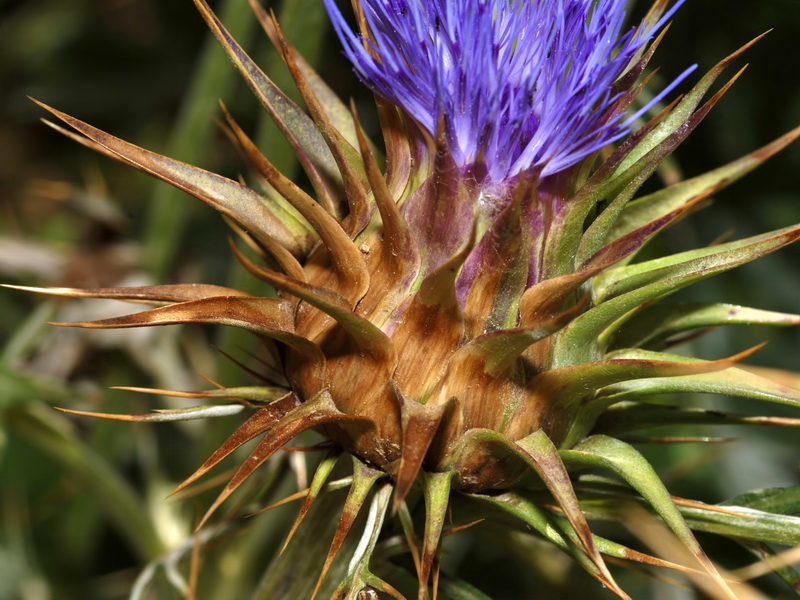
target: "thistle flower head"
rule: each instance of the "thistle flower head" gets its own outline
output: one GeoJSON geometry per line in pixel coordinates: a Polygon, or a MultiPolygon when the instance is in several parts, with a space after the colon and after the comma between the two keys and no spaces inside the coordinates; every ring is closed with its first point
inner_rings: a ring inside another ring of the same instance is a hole
{"type": "Polygon", "coordinates": [[[362,37],[351,30],[333,0],[324,0],[347,55],[362,81],[380,96],[398,106],[433,136],[441,120],[448,146],[457,165],[464,167],[485,167],[485,176],[493,183],[534,168],[544,176],[562,171],[630,132],[635,122],[676,85],[691,69],[632,114],[627,114],[618,103],[625,92],[614,85],[633,65],[655,33],[671,17],[682,1],[653,23],[646,22],[623,33],[625,0],[478,0],[470,2],[439,0],[367,0],[361,4],[367,29],[362,37]]]}
{"type": "MultiPolygon", "coordinates": [[[[627,112],[645,82],[637,83],[654,52],[653,36],[679,5],[657,0],[642,24],[623,33],[623,0],[361,0],[362,35],[352,33],[332,0],[324,1],[357,74],[376,92],[386,157],[385,173],[359,123],[283,37],[275,22],[256,6],[258,17],[288,65],[311,115],[289,101],[233,40],[203,0],[195,0],[200,12],[297,153],[311,183],[315,198],[278,171],[227,113],[228,133],[268,187],[264,192],[133,146],[53,109],[47,109],[78,131],[82,142],[184,189],[226,215],[253,254],[233,250],[250,272],[279,291],[279,297],[259,297],[215,286],[181,285],[133,289],[50,290],[62,295],[116,298],[167,304],[144,313],[72,325],[102,328],[197,322],[243,326],[266,340],[274,366],[271,387],[212,390],[197,397],[240,399],[232,408],[253,413],[181,488],[192,483],[249,439],[263,434],[262,440],[219,495],[206,519],[266,460],[299,433],[315,427],[354,458],[353,482],[320,582],[377,480],[369,522],[379,529],[366,531],[344,586],[352,596],[366,585],[402,597],[367,569],[391,494],[396,510],[404,509],[412,488],[422,488],[425,516],[419,553],[410,521],[401,519],[418,572],[420,598],[426,598],[448,507],[460,494],[507,512],[578,560],[586,570],[625,599],[599,551],[652,564],[675,566],[594,537],[578,496],[597,482],[581,477],[582,468],[610,469],[645,499],[729,598],[733,593],[700,548],[680,510],[650,465],[631,445],[612,436],[659,422],[665,415],[646,402],[648,396],[674,391],[726,392],[759,400],[798,405],[800,393],[733,367],[754,350],[715,360],[690,359],[665,352],[666,341],[684,331],[734,323],[800,324],[800,317],[717,304],[664,303],[663,299],[679,289],[780,248],[800,238],[800,226],[638,263],[635,254],[658,232],[687,215],[702,201],[800,136],[800,128],[727,166],[647,195],[636,196],[643,183],[702,120],[739,74],[701,105],[713,83],[746,46],[720,62],[685,95],[631,133],[633,126],[685,73],[639,110],[627,112]],[[599,162],[599,149],[630,133],[625,142],[599,162]]],[[[323,459],[296,523],[302,521],[337,459],[323,459]]],[[[217,406],[131,419],[158,420],[222,414],[217,406]]],[[[706,414],[674,408],[670,422],[700,423],[706,414]]]]}

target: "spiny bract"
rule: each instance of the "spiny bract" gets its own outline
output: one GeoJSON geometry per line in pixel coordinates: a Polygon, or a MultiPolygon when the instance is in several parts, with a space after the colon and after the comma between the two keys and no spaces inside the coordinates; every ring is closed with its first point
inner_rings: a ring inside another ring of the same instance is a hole
{"type": "MultiPolygon", "coordinates": [[[[799,324],[799,317],[719,304],[664,303],[665,295],[781,248],[800,237],[800,226],[641,262],[631,260],[653,235],[695,210],[699,203],[794,140],[800,129],[724,167],[640,197],[636,192],[729,88],[738,73],[702,105],[712,84],[746,47],[720,62],[684,96],[652,116],[654,107],[691,71],[690,67],[650,101],[631,109],[649,78],[639,81],[677,4],[657,0],[641,24],[625,31],[624,0],[364,0],[354,4],[359,32],[353,31],[332,0],[323,0],[357,75],[375,92],[385,148],[385,170],[353,111],[344,106],[282,35],[276,22],[254,3],[255,12],[289,68],[310,114],[295,106],[237,45],[203,0],[195,0],[201,14],[295,150],[313,188],[314,198],[272,166],[226,111],[228,131],[257,174],[270,184],[264,192],[134,146],[48,107],[49,111],[77,131],[79,141],[189,192],[222,213],[262,265],[232,248],[247,269],[280,292],[276,299],[208,285],[167,285],[143,288],[39,291],[77,297],[113,298],[167,305],[116,319],[63,325],[102,328],[217,322],[249,329],[265,340],[281,364],[275,387],[217,389],[204,395],[233,403],[129,419],[165,420],[250,410],[253,414],[179,489],[191,484],[246,441],[264,436],[209,509],[205,519],[275,452],[305,429],[323,431],[337,449],[321,463],[296,522],[296,528],[323,487],[341,449],[355,458],[352,486],[317,589],[364,502],[382,515],[390,509],[407,515],[408,493],[417,485],[423,490],[425,516],[420,552],[409,520],[401,518],[418,572],[420,598],[427,598],[448,505],[456,493],[507,512],[574,557],[592,575],[623,598],[628,596],[614,581],[600,553],[662,566],[670,564],[609,542],[591,533],[578,496],[594,489],[580,470],[600,466],[627,482],[665,522],[728,597],[734,594],[702,551],[675,503],[648,463],[632,446],[612,436],[659,422],[692,423],[713,421],[702,411],[646,404],[649,395],[670,391],[727,393],[796,406],[800,394],[732,366],[752,351],[710,361],[665,353],[664,341],[678,333],[731,323],[799,324]]],[[[368,570],[378,536],[369,531],[338,592],[351,598],[368,586],[400,598],[399,592],[368,570]]],[[[717,423],[744,422],[743,418],[720,416],[717,423]]]]}

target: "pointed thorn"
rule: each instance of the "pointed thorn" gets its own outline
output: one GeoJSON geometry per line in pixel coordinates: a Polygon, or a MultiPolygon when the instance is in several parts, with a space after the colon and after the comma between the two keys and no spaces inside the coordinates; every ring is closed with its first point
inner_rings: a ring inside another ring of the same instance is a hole
{"type": "Polygon", "coordinates": [[[340,520],[324,564],[315,586],[311,599],[315,599],[319,591],[320,587],[345,539],[368,495],[375,481],[385,474],[381,471],[373,469],[353,458],[354,466],[353,482],[345,503],[340,520]]]}

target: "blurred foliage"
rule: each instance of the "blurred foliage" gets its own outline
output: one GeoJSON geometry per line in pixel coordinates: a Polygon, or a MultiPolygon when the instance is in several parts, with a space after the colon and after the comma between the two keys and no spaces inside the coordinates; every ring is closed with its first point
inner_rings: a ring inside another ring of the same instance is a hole
{"type": "MultiPolygon", "coordinates": [[[[158,281],[202,281],[260,290],[228,257],[225,226],[219,217],[184,195],[80,147],[39,123],[42,112],[25,98],[31,95],[134,143],[236,178],[245,167],[211,121],[221,97],[244,126],[257,133],[263,149],[284,169],[291,172],[293,161],[187,0],[3,0],[0,9],[0,277],[7,283],[85,286],[158,281]]],[[[234,364],[208,350],[210,340],[247,362],[250,338],[217,329],[99,332],[55,331],[42,322],[119,311],[112,303],[47,301],[3,289],[0,304],[0,600],[109,600],[127,597],[144,564],[158,559],[153,575],[158,600],[172,598],[176,564],[185,565],[192,547],[180,546],[208,502],[208,491],[183,502],[163,499],[173,485],[200,463],[235,421],[142,426],[67,417],[50,406],[140,413],[173,401],[106,389],[113,385],[150,385],[188,389],[204,385],[198,374],[232,385],[247,379],[234,364]]],[[[800,62],[795,59],[800,31],[799,0],[767,0],[757,3],[691,0],[680,11],[655,60],[667,79],[695,61],[702,71],[767,28],[776,29],[746,55],[752,67],[677,154],[676,169],[690,177],[747,153],[800,123],[800,62]]],[[[675,493],[715,503],[753,488],[798,484],[796,432],[736,430],[713,434],[743,438],[741,442],[707,447],[688,445],[644,449],[675,493]]],[[[472,575],[470,581],[498,598],[528,598],[524,586],[537,585],[558,597],[610,598],[561,557],[531,546],[529,538],[503,536],[485,524],[449,541],[445,570],[472,575]]],[[[800,146],[794,145],[719,197],[713,206],[668,233],[653,246],[672,250],[706,244],[726,234],[742,237],[800,221],[800,146]]],[[[255,587],[265,559],[278,545],[295,509],[292,505],[208,535],[222,539],[205,554],[201,598],[245,598],[255,587]]],[[[693,296],[791,312],[800,308],[800,247],[795,246],[690,291],[693,296]]],[[[282,21],[290,37],[344,97],[355,95],[367,113],[369,101],[340,55],[317,0],[296,0],[282,21]]],[[[800,331],[731,330],[693,342],[701,356],[725,356],[769,337],[773,342],[752,359],[753,363],[800,371],[800,331]]],[[[288,78],[242,0],[211,3],[242,42],[286,90],[288,78]]],[[[291,455],[267,468],[256,488],[266,493],[291,493],[301,459],[291,455]]],[[[752,560],[742,549],[708,540],[729,568],[752,560]]],[[[636,598],[654,597],[650,581],[624,574],[636,598]]],[[[483,598],[466,583],[453,580],[443,596],[483,598]]],[[[765,588],[776,598],[787,592],[770,579],[765,588]]],[[[658,598],[691,598],[677,587],[658,598]]],[[[730,406],[725,399],[693,399],[706,405],[730,406]]]]}

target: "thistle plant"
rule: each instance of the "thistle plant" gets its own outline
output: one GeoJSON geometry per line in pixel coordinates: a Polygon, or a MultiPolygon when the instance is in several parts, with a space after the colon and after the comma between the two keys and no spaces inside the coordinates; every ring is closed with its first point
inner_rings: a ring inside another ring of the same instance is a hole
{"type": "Polygon", "coordinates": [[[158,306],[117,318],[59,325],[90,328],[121,328],[211,322],[247,329],[263,340],[265,361],[256,366],[266,385],[194,392],[149,390],[161,394],[207,399],[211,404],[144,415],[98,415],[137,421],[168,421],[247,413],[247,418],[178,490],[186,489],[248,441],[260,439],[209,507],[199,526],[207,529],[221,504],[282,447],[308,429],[322,433],[325,453],[307,490],[289,539],[324,492],[345,483],[349,491],[330,545],[309,596],[316,596],[338,554],[350,565],[335,584],[334,597],[405,597],[370,565],[386,548],[386,521],[396,517],[404,549],[416,569],[418,598],[437,597],[441,540],[448,523],[487,518],[549,541],[622,599],[629,597],[613,578],[605,557],[686,571],[721,597],[736,598],[729,579],[708,559],[691,530],[718,519],[718,531],[745,538],[753,508],[718,508],[671,496],[651,465],[625,437],[655,424],[798,424],[798,420],[732,415],[653,402],[662,393],[716,393],[797,407],[800,392],[735,366],[758,348],[708,360],[669,352],[676,340],[730,324],[798,325],[799,316],[724,304],[669,301],[668,295],[781,248],[800,238],[800,225],[642,261],[636,255],[655,235],[702,207],[708,198],[796,139],[800,128],[725,166],[646,194],[639,190],[728,90],[741,70],[710,95],[711,88],[750,43],[719,62],[684,95],[673,100],[674,89],[693,75],[693,65],[643,99],[652,77],[645,72],[680,2],[656,1],[640,24],[627,25],[624,0],[361,0],[353,3],[354,22],[331,0],[323,0],[346,56],[359,79],[375,93],[382,141],[369,140],[353,106],[344,105],[284,37],[276,20],[253,1],[258,19],[285,62],[309,111],[297,107],[244,52],[203,0],[194,0],[200,13],[295,151],[310,184],[305,188],[288,178],[267,159],[224,107],[225,130],[251,166],[260,185],[257,189],[135,146],[45,105],[74,132],[58,128],[85,145],[172,184],[220,211],[240,240],[230,248],[247,270],[265,283],[263,296],[201,283],[98,289],[34,289],[39,292],[79,298],[112,298],[158,306]],[[645,506],[678,538],[690,560],[658,558],[599,536],[589,527],[589,517],[624,519],[631,506],[645,506]],[[331,481],[332,472],[348,459],[353,466],[347,478],[331,481]]]}

